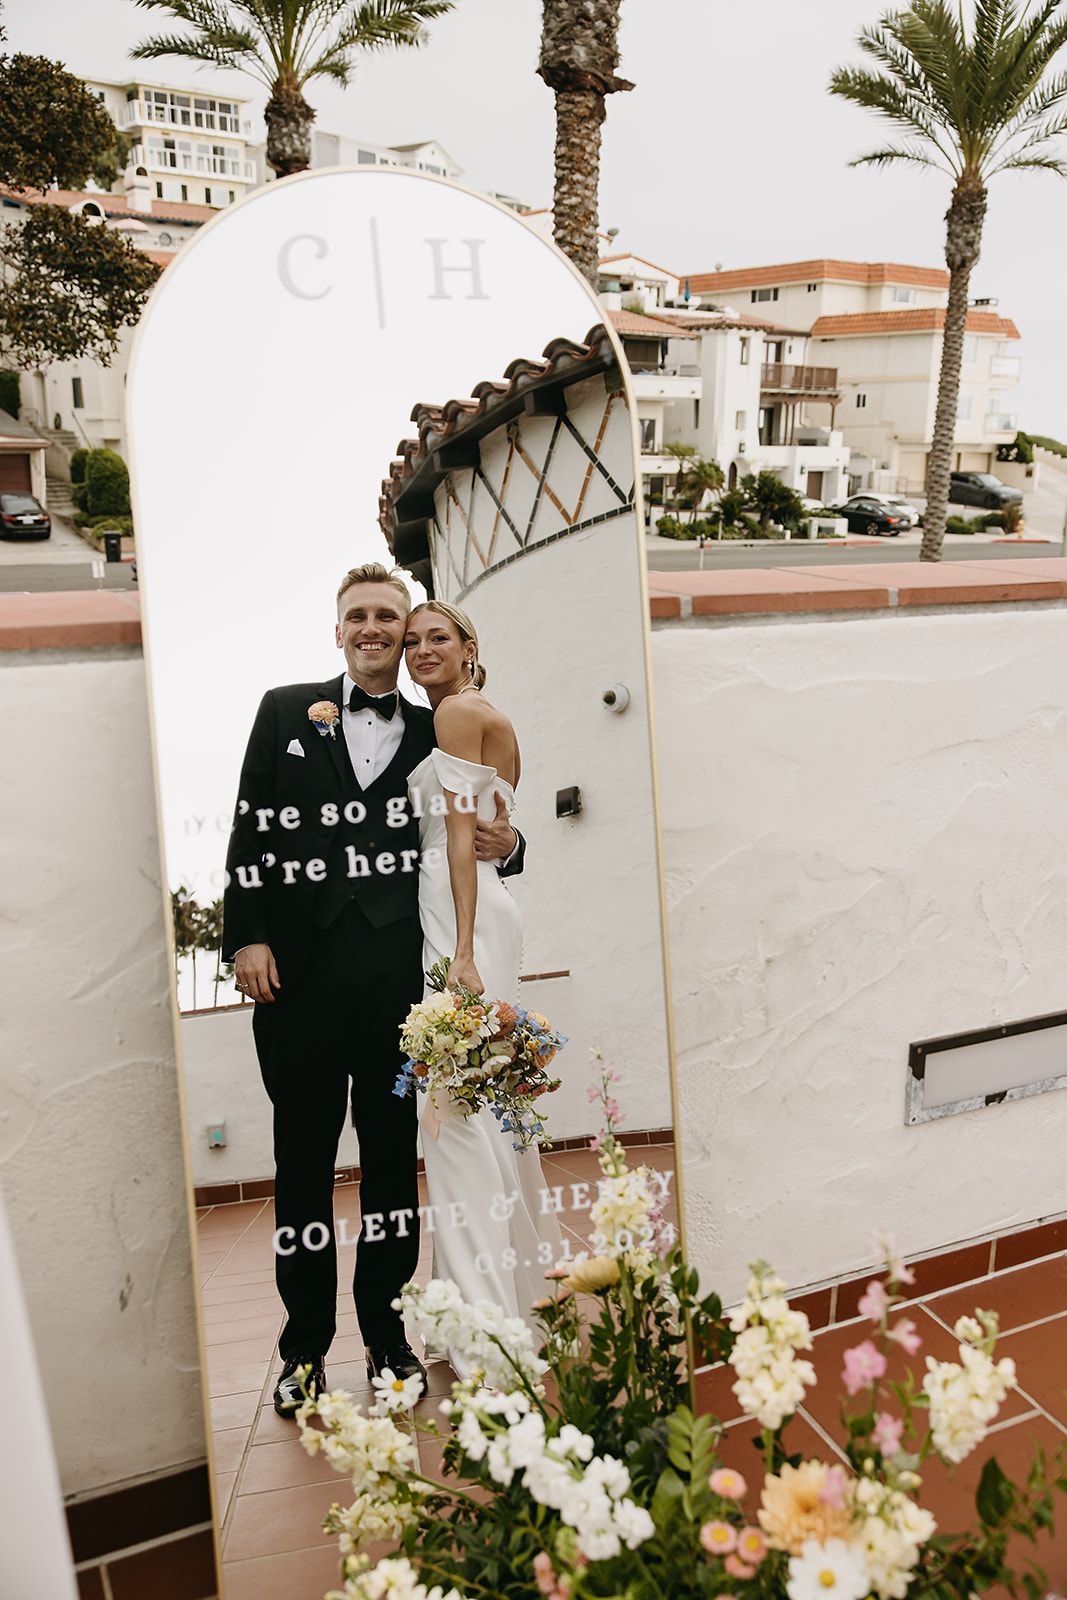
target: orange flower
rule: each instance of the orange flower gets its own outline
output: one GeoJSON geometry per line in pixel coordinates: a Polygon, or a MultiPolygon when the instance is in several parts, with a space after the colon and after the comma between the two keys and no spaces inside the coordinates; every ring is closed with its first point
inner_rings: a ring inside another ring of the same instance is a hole
{"type": "Polygon", "coordinates": [[[792,1555],[800,1555],[805,1541],[810,1540],[823,1544],[830,1538],[848,1539],[851,1522],[849,1505],[832,1505],[820,1496],[827,1482],[828,1469],[821,1461],[803,1461],[798,1469],[784,1464],[779,1476],[766,1476],[761,1496],[762,1504],[757,1516],[771,1548],[788,1551],[792,1555]]]}

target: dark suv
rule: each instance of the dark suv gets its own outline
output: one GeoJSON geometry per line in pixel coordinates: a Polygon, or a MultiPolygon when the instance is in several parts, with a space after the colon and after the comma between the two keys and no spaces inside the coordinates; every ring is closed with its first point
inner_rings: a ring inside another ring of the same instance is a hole
{"type": "Polygon", "coordinates": [[[1022,501],[1023,497],[1021,490],[1010,487],[991,474],[975,472],[952,472],[950,476],[949,503],[969,505],[992,509],[1001,509],[1009,503],[1022,501]]]}
{"type": "Polygon", "coordinates": [[[22,491],[2,491],[0,495],[0,533],[5,537],[14,536],[39,540],[48,539],[51,534],[51,518],[33,495],[22,491]]]}

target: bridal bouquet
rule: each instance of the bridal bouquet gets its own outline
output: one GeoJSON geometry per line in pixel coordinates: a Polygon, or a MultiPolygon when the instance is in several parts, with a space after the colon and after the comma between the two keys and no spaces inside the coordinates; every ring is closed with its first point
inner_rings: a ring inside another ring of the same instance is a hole
{"type": "Polygon", "coordinates": [[[426,974],[434,992],[412,1007],[401,1028],[401,1048],[409,1055],[397,1079],[394,1092],[401,1097],[415,1090],[429,1094],[436,1108],[438,1091],[445,1091],[451,1111],[468,1118],[488,1104],[504,1133],[512,1133],[514,1149],[523,1151],[536,1141],[546,1142],[544,1124],[534,1104],[540,1097],[559,1088],[560,1079],[550,1077],[546,1069],[567,1040],[542,1016],[501,1001],[491,1002],[462,986],[449,989],[446,964],[438,963],[426,974]]]}
{"type": "Polygon", "coordinates": [[[656,1223],[654,1184],[635,1182],[610,1128],[598,1142],[604,1179],[593,1214],[592,1254],[562,1263],[546,1274],[555,1291],[537,1306],[544,1334],[540,1349],[526,1324],[484,1301],[468,1306],[448,1281],[406,1286],[398,1304],[428,1343],[462,1350],[476,1369],[439,1407],[443,1422],[402,1413],[412,1403],[402,1384],[376,1379],[377,1401],[368,1416],[342,1392],[317,1396],[297,1413],[304,1444],[351,1478],[357,1497],[346,1510],[334,1505],[324,1526],[340,1535],[345,1587],[327,1600],[779,1600],[957,1600],[997,1586],[1039,1600],[1048,1587],[1038,1567],[1019,1576],[1008,1563],[1009,1539],[1051,1531],[1053,1490],[1067,1491],[1062,1451],[1049,1469],[1039,1455],[1018,1487],[988,1455],[978,1483],[974,1525],[958,1534],[941,1531],[921,1499],[924,1460],[959,1463],[982,1442],[1015,1378],[1012,1361],[995,1359],[996,1318],[982,1311],[956,1323],[959,1361],[927,1360],[922,1385],[883,1383],[889,1351],[916,1351],[915,1325],[896,1311],[911,1274],[886,1246],[884,1275],[871,1282],[859,1310],[869,1323],[844,1356],[841,1449],[824,1448],[825,1461],[790,1452],[785,1432],[815,1377],[807,1317],[789,1306],[784,1285],[764,1262],[754,1265],[745,1301],[726,1316],[716,1296],[700,1297],[697,1279],[656,1223]],[[718,1456],[723,1430],[712,1416],[697,1414],[687,1340],[710,1362],[729,1363],[735,1396],[758,1436],[757,1472],[743,1474],[718,1456]],[[436,1477],[421,1469],[415,1430],[435,1436],[436,1477]],[[399,1542],[397,1552],[372,1565],[364,1548],[383,1538],[399,1542]]]}

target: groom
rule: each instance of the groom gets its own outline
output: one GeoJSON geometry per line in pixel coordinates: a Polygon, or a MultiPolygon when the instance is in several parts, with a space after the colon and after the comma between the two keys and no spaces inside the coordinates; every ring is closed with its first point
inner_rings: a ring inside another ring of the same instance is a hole
{"type": "MultiPolygon", "coordinates": [[[[347,572],[337,595],[336,645],[344,651],[347,671],[329,682],[292,685],[268,691],[260,705],[245,756],[227,862],[222,959],[234,961],[237,987],[255,1001],[253,1032],[262,1075],[274,1109],[276,1280],[288,1316],[278,1345],[285,1367],[274,1392],[275,1410],[291,1416],[303,1400],[299,1368],[312,1367],[308,1387],[325,1388],[324,1360],[336,1327],[337,1270],[333,1218],[334,1171],[338,1142],[350,1106],[359,1142],[361,1228],[356,1251],[354,1298],[370,1376],[388,1368],[397,1376],[425,1375],[391,1303],[417,1267],[419,1237],[415,1101],[392,1093],[401,1060],[398,1027],[423,990],[422,937],[418,916],[419,827],[407,804],[407,776],[434,746],[432,713],[398,695],[397,678],[411,602],[404,581],[376,562],[347,572]]],[[[478,858],[507,861],[504,872],[521,871],[522,846],[499,803],[497,822],[478,827],[478,858]]]]}

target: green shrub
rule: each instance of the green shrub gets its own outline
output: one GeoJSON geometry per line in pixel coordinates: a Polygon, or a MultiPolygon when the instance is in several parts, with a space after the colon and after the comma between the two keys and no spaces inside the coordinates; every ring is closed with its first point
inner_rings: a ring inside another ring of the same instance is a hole
{"type": "Polygon", "coordinates": [[[78,448],[73,451],[70,460],[70,476],[72,484],[80,484],[84,482],[85,476],[85,465],[89,452],[86,448],[78,448]]]}
{"type": "Polygon", "coordinates": [[[94,532],[102,532],[106,530],[117,529],[124,533],[133,535],[132,516],[112,513],[101,513],[94,516],[82,510],[75,510],[72,519],[75,526],[94,532]]]}
{"type": "Polygon", "coordinates": [[[1014,442],[1002,444],[997,448],[996,457],[997,462],[1011,462],[1029,464],[1033,462],[1033,440],[1024,432],[1018,430],[1014,442]]]}
{"type": "Polygon", "coordinates": [[[126,464],[117,453],[108,449],[93,449],[87,453],[85,464],[86,509],[95,517],[106,512],[127,517],[130,513],[129,476],[126,464]]]}
{"type": "Polygon", "coordinates": [[[1027,437],[1032,446],[1037,446],[1062,457],[1067,457],[1067,446],[1055,439],[1045,436],[1032,435],[1027,437]]]}
{"type": "Polygon", "coordinates": [[[17,420],[19,414],[21,401],[20,396],[20,381],[18,372],[10,370],[0,370],[0,409],[17,420]]]}
{"type": "Polygon", "coordinates": [[[666,514],[657,519],[655,526],[662,537],[677,538],[679,534],[680,524],[677,518],[670,514],[666,514]]]}
{"type": "Polygon", "coordinates": [[[77,482],[72,480],[71,487],[71,495],[74,505],[82,512],[86,512],[87,496],[87,491],[84,481],[77,482]]]}
{"type": "Polygon", "coordinates": [[[972,521],[961,516],[949,515],[946,521],[945,529],[946,533],[972,535],[979,530],[979,520],[972,521]]]}
{"type": "Polygon", "coordinates": [[[990,527],[1004,528],[1006,524],[1005,511],[992,511],[974,520],[976,526],[984,530],[990,527]]]}

